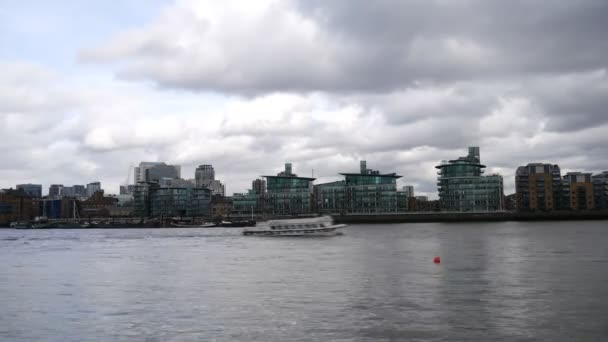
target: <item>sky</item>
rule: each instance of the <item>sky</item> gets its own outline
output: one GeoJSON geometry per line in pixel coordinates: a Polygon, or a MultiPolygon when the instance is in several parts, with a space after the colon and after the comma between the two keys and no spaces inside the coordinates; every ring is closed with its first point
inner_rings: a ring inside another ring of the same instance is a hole
{"type": "Polygon", "coordinates": [[[360,160],[366,160],[369,168],[403,176],[397,185],[414,185],[416,193],[436,198],[436,164],[466,155],[468,146],[479,146],[487,174],[500,173],[504,178],[506,195],[513,192],[516,166],[538,161],[559,164],[563,173],[571,171],[597,172],[608,170],[608,38],[608,1],[598,0],[507,1],[479,0],[255,0],[164,0],[80,1],[0,0],[0,188],[9,188],[21,183],[58,184],[70,185],[101,181],[106,193],[117,193],[139,161],[160,161],[182,165],[182,178],[193,178],[196,165],[212,163],[228,194],[245,191],[256,177],[279,173],[289,161],[298,175],[317,177],[317,183],[341,179],[338,173],[358,171],[360,160]]]}

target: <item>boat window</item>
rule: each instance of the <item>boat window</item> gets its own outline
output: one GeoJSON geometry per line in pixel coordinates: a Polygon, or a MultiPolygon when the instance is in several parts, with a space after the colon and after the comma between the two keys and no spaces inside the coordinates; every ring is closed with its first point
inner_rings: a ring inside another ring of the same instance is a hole
{"type": "Polygon", "coordinates": [[[321,222],[320,227],[324,228],[326,226],[322,223],[321,222]]]}

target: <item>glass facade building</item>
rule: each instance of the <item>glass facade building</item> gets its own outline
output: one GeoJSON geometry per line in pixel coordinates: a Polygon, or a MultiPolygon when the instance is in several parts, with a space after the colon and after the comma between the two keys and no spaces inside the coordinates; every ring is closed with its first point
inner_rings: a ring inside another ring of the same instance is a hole
{"type": "Polygon", "coordinates": [[[291,172],[291,164],[287,163],[284,171],[275,176],[262,176],[266,178],[267,198],[266,209],[269,214],[276,215],[290,215],[309,214],[313,212],[312,200],[313,190],[313,182],[315,178],[299,177],[291,172]]]}
{"type": "Polygon", "coordinates": [[[365,173],[342,173],[345,178],[344,212],[349,213],[385,213],[402,211],[405,209],[400,209],[396,181],[400,177],[394,173],[388,174],[381,174],[377,171],[365,170],[365,173]]]}
{"type": "Polygon", "coordinates": [[[608,209],[608,171],[605,171],[599,174],[592,176],[594,198],[596,209],[604,209],[602,210],[608,209]]]}
{"type": "Polygon", "coordinates": [[[18,184],[15,189],[21,190],[28,195],[32,197],[38,198],[42,197],[42,185],[38,184],[18,184]]]}
{"type": "Polygon", "coordinates": [[[325,213],[356,214],[385,213],[405,211],[407,207],[405,203],[405,194],[400,194],[397,190],[396,180],[401,177],[394,173],[388,174],[382,174],[378,171],[367,169],[366,161],[360,161],[361,168],[359,173],[340,173],[346,178],[342,181],[320,184],[315,187],[315,202],[318,212],[325,213]]]}
{"type": "Polygon", "coordinates": [[[497,211],[503,209],[503,178],[499,175],[491,175],[487,176],[483,175],[485,166],[480,163],[479,151],[479,147],[470,147],[468,156],[446,162],[445,160],[441,165],[435,166],[438,170],[438,190],[441,209],[445,211],[458,211],[462,212],[467,211],[497,211]]]}
{"type": "Polygon", "coordinates": [[[211,191],[203,188],[159,188],[151,193],[150,200],[150,216],[155,217],[166,216],[193,217],[210,216],[210,211],[211,191]]]}
{"type": "Polygon", "coordinates": [[[233,208],[233,214],[237,216],[242,216],[246,217],[252,214],[261,214],[264,210],[264,195],[260,194],[253,190],[248,190],[248,193],[235,193],[232,198],[233,208]]]}
{"type": "Polygon", "coordinates": [[[145,183],[137,183],[134,188],[133,197],[134,215],[144,217],[201,217],[210,215],[211,192],[209,189],[188,187],[182,187],[160,188],[157,184],[145,183]]]}
{"type": "Polygon", "coordinates": [[[320,213],[337,214],[344,212],[345,184],[345,180],[321,184],[319,184],[314,186],[314,194],[316,210],[320,213]]]}

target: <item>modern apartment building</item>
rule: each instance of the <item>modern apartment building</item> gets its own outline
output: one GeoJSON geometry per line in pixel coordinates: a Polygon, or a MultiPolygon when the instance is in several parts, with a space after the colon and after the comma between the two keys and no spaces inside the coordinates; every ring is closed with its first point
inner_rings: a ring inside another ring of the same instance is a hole
{"type": "Polygon", "coordinates": [[[210,216],[211,190],[204,188],[185,187],[175,188],[161,188],[157,183],[150,183],[140,182],[134,186],[133,197],[134,215],[144,217],[195,217],[210,216]]]}
{"type": "Polygon", "coordinates": [[[343,180],[314,185],[314,199],[316,212],[323,213],[339,214],[345,212],[345,194],[346,182],[343,180]]]}
{"type": "Polygon", "coordinates": [[[394,173],[381,174],[378,170],[367,169],[366,161],[360,161],[360,173],[341,173],[345,178],[344,209],[346,213],[387,213],[400,211],[397,190],[396,180],[402,177],[394,173]]]}
{"type": "Polygon", "coordinates": [[[563,209],[576,210],[587,210],[595,208],[594,191],[593,193],[594,187],[592,182],[591,173],[570,172],[563,176],[562,189],[563,209]]]}
{"type": "Polygon", "coordinates": [[[435,167],[438,169],[438,188],[441,210],[446,211],[458,211],[462,212],[481,211],[497,211],[503,209],[503,179],[501,175],[491,175],[485,176],[484,171],[485,165],[481,164],[480,157],[479,147],[469,147],[469,152],[467,156],[448,161],[444,161],[439,165],[435,167]]]}
{"type": "Polygon", "coordinates": [[[316,178],[299,177],[291,172],[291,163],[285,164],[285,170],[274,176],[265,176],[267,187],[267,198],[266,209],[269,214],[276,215],[291,215],[308,214],[313,212],[312,200],[313,190],[313,182],[316,178]]]}
{"type": "Polygon", "coordinates": [[[518,167],[515,177],[515,181],[517,205],[518,210],[525,211],[549,211],[561,209],[561,185],[562,184],[561,173],[559,166],[554,164],[531,163],[527,165],[518,167]]]}
{"type": "Polygon", "coordinates": [[[608,170],[601,173],[592,176],[593,188],[595,205],[596,209],[604,210],[608,209],[608,170]]]}
{"type": "Polygon", "coordinates": [[[345,179],[341,181],[320,184],[315,186],[315,202],[317,211],[324,213],[356,213],[360,214],[367,213],[386,213],[404,211],[407,209],[406,193],[397,191],[396,180],[401,177],[395,173],[383,174],[376,170],[368,169],[366,161],[360,161],[360,171],[356,173],[340,173],[345,179]]]}

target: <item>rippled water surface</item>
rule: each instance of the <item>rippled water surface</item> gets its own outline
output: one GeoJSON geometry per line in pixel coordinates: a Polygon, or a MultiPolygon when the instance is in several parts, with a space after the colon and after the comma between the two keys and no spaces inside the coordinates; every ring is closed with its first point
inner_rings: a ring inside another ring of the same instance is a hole
{"type": "Polygon", "coordinates": [[[236,229],[43,230],[0,230],[0,341],[419,341],[608,341],[608,221],[524,223],[359,225],[349,226],[343,236],[324,238],[276,238],[242,237],[236,229]],[[437,266],[431,261],[436,254],[443,262],[437,266]]]}

